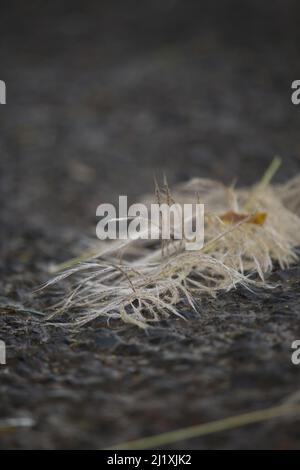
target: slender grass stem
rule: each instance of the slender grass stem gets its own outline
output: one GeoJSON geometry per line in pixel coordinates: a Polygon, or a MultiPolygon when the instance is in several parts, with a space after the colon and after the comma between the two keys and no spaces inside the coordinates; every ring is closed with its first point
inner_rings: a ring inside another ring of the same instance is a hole
{"type": "Polygon", "coordinates": [[[286,404],[276,406],[239,415],[198,425],[188,427],[177,430],[156,435],[119,444],[109,448],[108,450],[131,450],[154,449],[158,447],[166,446],[181,441],[185,441],[189,439],[204,436],[218,432],[225,431],[248,425],[266,421],[272,419],[289,415],[297,416],[300,412],[300,406],[286,404]]]}

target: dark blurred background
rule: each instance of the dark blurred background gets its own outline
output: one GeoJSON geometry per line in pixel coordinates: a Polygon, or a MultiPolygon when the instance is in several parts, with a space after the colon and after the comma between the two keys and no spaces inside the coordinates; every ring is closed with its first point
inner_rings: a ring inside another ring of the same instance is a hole
{"type": "Polygon", "coordinates": [[[2,221],[6,227],[18,220],[18,230],[23,230],[24,225],[59,229],[65,226],[79,226],[83,230],[93,230],[96,206],[102,202],[114,201],[119,194],[128,194],[132,200],[153,189],[153,172],[160,174],[165,171],[171,184],[195,176],[210,176],[230,183],[235,177],[243,184],[255,181],[276,153],[285,159],[279,178],[283,179],[299,170],[299,140],[300,108],[291,104],[291,81],[300,78],[299,48],[300,44],[299,18],[300,6],[296,0],[258,1],[218,0],[202,1],[158,0],[148,1],[23,1],[1,1],[0,14],[0,78],[7,84],[7,104],[0,107],[1,198],[4,208],[2,221]]]}

